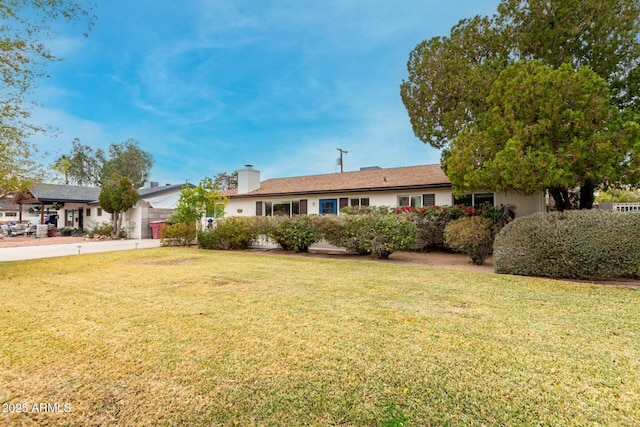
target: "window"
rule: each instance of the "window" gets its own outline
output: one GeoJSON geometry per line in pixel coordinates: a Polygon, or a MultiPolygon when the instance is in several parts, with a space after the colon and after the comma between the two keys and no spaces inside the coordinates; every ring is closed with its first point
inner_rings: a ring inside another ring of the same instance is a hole
{"type": "Polygon", "coordinates": [[[435,194],[431,193],[433,194],[423,194],[423,206],[434,206],[436,205],[435,200],[435,194]]]}
{"type": "Polygon", "coordinates": [[[284,201],[280,202],[264,202],[264,216],[289,216],[296,215],[300,214],[300,201],[284,201]]]}
{"type": "Polygon", "coordinates": [[[482,205],[487,204],[494,206],[494,193],[475,193],[473,194],[468,194],[461,197],[454,197],[454,205],[459,205],[457,204],[471,206],[475,208],[480,208],[482,205]]]}
{"type": "Polygon", "coordinates": [[[7,217],[17,217],[17,213],[15,212],[8,212],[4,215],[7,217]]]}
{"type": "Polygon", "coordinates": [[[422,196],[418,195],[413,195],[409,196],[399,196],[398,199],[398,206],[401,207],[405,207],[410,206],[414,208],[418,208],[422,207],[422,196]]]}
{"type": "Polygon", "coordinates": [[[368,206],[370,205],[369,198],[351,198],[350,201],[350,206],[368,206]]]}
{"type": "Polygon", "coordinates": [[[97,208],[97,216],[101,216],[103,215],[102,212],[102,208],[97,208]]]}
{"type": "Polygon", "coordinates": [[[66,210],[65,225],[65,226],[69,227],[73,227],[74,225],[74,210],[66,210]]]}
{"type": "Polygon", "coordinates": [[[85,216],[91,216],[91,208],[86,208],[85,212],[85,216]]]}

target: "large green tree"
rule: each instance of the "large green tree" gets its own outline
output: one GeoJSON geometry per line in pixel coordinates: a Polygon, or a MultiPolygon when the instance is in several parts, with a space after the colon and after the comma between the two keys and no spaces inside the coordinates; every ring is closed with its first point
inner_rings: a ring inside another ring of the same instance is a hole
{"type": "MultiPolygon", "coordinates": [[[[468,149],[483,150],[484,140],[471,138],[466,132],[469,128],[477,130],[476,126],[496,104],[488,102],[494,83],[506,68],[520,61],[539,60],[556,70],[567,63],[575,70],[587,66],[605,81],[611,94],[610,103],[622,111],[627,108],[636,109],[638,105],[638,84],[640,56],[640,1],[631,0],[503,0],[494,17],[477,17],[464,20],[452,28],[449,37],[438,37],[422,42],[411,52],[408,63],[409,78],[401,84],[401,95],[417,137],[423,141],[443,150],[443,161],[451,155],[451,145],[462,135],[457,148],[463,141],[471,145],[468,149]]],[[[638,152],[630,141],[626,159],[616,165],[616,176],[631,182],[639,176],[633,170],[638,152]]],[[[593,196],[594,186],[601,182],[576,181],[551,195],[565,194],[569,187],[582,185],[581,192],[588,205],[593,196]]],[[[456,188],[471,188],[470,182],[455,182],[456,188]]],[[[466,174],[459,174],[451,180],[465,179],[466,174]]],[[[562,197],[555,202],[562,208],[564,201],[562,197]]],[[[626,118],[632,117],[632,112],[626,111],[626,118]]]]}
{"type": "Polygon", "coordinates": [[[67,174],[71,181],[78,185],[87,185],[100,186],[109,179],[115,173],[129,178],[137,189],[142,187],[149,178],[151,169],[154,163],[153,156],[139,147],[138,141],[129,139],[121,143],[111,143],[109,148],[108,155],[101,149],[94,149],[90,146],[82,143],[76,138],[73,142],[71,153],[67,157],[70,163],[67,174]]]}
{"type": "Polygon", "coordinates": [[[231,173],[223,172],[217,174],[214,179],[214,184],[218,187],[220,191],[224,191],[233,189],[237,188],[238,182],[238,174],[237,170],[231,173]]]}
{"type": "MultiPolygon", "coordinates": [[[[628,152],[629,142],[637,135],[633,125],[626,120],[617,107],[610,102],[609,87],[605,81],[589,68],[584,66],[575,71],[571,65],[565,63],[556,69],[537,61],[516,63],[506,68],[495,81],[487,99],[487,110],[474,123],[462,130],[452,142],[449,153],[444,162],[444,169],[451,180],[456,194],[488,187],[496,191],[515,191],[526,194],[533,194],[549,189],[555,200],[561,202],[560,209],[571,208],[567,187],[578,185],[582,188],[592,188],[595,184],[615,177],[628,152]]],[[[581,196],[582,207],[592,204],[591,193],[581,196]]]]}
{"type": "Polygon", "coordinates": [[[71,0],[1,0],[0,5],[0,196],[10,192],[26,190],[37,177],[42,174],[42,169],[34,160],[35,148],[27,139],[36,132],[47,132],[46,128],[35,124],[30,120],[32,104],[29,100],[29,96],[39,79],[46,76],[46,64],[59,59],[50,53],[47,44],[53,34],[52,26],[55,22],[62,21],[69,23],[83,21],[90,27],[94,21],[91,2],[71,0]]]}
{"type": "Polygon", "coordinates": [[[82,144],[77,137],[72,143],[72,150],[68,156],[69,162],[69,167],[67,170],[67,177],[75,184],[83,186],[100,186],[102,181],[102,166],[106,160],[104,152],[100,149],[94,150],[90,145],[82,144]]]}
{"type": "Polygon", "coordinates": [[[139,147],[139,142],[133,139],[129,139],[121,143],[111,143],[109,149],[109,158],[102,164],[101,176],[103,180],[115,173],[128,177],[136,188],[142,187],[149,178],[151,169],[154,163],[153,156],[139,147]]]}
{"type": "Polygon", "coordinates": [[[121,229],[123,214],[136,204],[139,197],[139,193],[129,178],[114,173],[103,185],[99,197],[99,202],[102,209],[109,213],[115,213],[116,217],[112,237],[119,237],[121,229]]]}

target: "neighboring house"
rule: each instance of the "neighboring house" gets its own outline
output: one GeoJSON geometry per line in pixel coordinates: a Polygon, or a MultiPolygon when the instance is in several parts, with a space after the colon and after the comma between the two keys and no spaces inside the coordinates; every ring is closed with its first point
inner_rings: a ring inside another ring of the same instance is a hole
{"type": "Polygon", "coordinates": [[[173,185],[168,184],[163,187],[158,186],[158,182],[152,182],[151,187],[147,188],[139,189],[140,197],[136,205],[125,213],[123,224],[130,238],[152,238],[152,232],[148,223],[158,221],[163,221],[169,218],[174,212],[179,199],[181,190],[185,184],[173,185]]]}
{"type": "Polygon", "coordinates": [[[57,225],[59,229],[66,227],[70,228],[91,229],[103,222],[110,221],[112,215],[103,211],[97,204],[97,202],[101,189],[97,187],[90,187],[70,185],[46,184],[37,184],[32,188],[31,193],[37,203],[40,203],[43,214],[58,213],[57,225]]]}
{"type": "Polygon", "coordinates": [[[225,216],[260,216],[306,214],[339,214],[339,209],[348,206],[412,206],[418,208],[425,206],[463,204],[478,206],[484,203],[515,206],[517,215],[522,216],[545,211],[545,199],[542,193],[529,196],[512,193],[477,192],[458,199],[453,196],[451,183],[438,164],[381,169],[377,167],[364,168],[359,171],[318,175],[270,179],[260,182],[260,171],[249,166],[238,171],[238,188],[222,192],[230,199],[225,211],[225,216]]]}
{"type": "MultiPolygon", "coordinates": [[[[89,230],[104,222],[112,221],[112,214],[108,213],[101,208],[98,201],[101,189],[97,187],[91,187],[51,184],[37,184],[31,191],[34,203],[40,204],[43,214],[56,212],[52,207],[58,207],[58,227],[80,228],[85,230],[89,230]]],[[[152,182],[151,187],[139,189],[140,197],[136,205],[124,214],[123,223],[123,228],[130,238],[151,238],[151,232],[149,222],[166,220],[174,212],[183,184],[160,187],[157,182],[152,182]]]]}
{"type": "MultiPolygon", "coordinates": [[[[20,213],[20,206],[12,201],[9,197],[6,199],[0,200],[0,223],[5,224],[11,222],[15,222],[19,221],[20,213]]],[[[25,216],[23,213],[23,217],[25,216]]]]}

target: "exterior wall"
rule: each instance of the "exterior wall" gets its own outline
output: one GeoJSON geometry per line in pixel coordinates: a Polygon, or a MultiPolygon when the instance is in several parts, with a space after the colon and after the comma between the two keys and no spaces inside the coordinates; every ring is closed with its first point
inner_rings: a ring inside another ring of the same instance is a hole
{"type": "Polygon", "coordinates": [[[144,207],[139,207],[135,206],[137,207],[130,208],[124,215],[122,222],[122,227],[126,232],[128,238],[140,239],[142,234],[142,223],[143,219],[146,215],[148,208],[144,207]]]}
{"type": "Polygon", "coordinates": [[[138,206],[131,209],[125,213],[125,217],[123,219],[123,227],[127,232],[128,238],[139,239],[148,239],[152,238],[152,232],[149,223],[155,221],[163,221],[169,218],[175,210],[173,209],[149,208],[148,207],[138,206]]]}
{"type": "MultiPolygon", "coordinates": [[[[427,188],[425,189],[398,191],[386,191],[363,193],[344,193],[309,195],[249,198],[231,198],[225,210],[225,216],[256,216],[256,201],[267,202],[280,202],[307,199],[307,214],[319,214],[320,199],[361,198],[369,197],[370,206],[398,206],[398,196],[435,194],[435,204],[440,206],[453,204],[453,196],[450,188],[427,188]]],[[[495,193],[494,202],[496,206],[505,205],[516,205],[516,216],[524,216],[539,212],[545,212],[546,208],[543,193],[529,196],[512,193],[495,193]]]]}
{"type": "Polygon", "coordinates": [[[543,193],[532,195],[525,195],[513,193],[495,193],[495,204],[498,208],[501,205],[512,205],[516,206],[516,217],[520,217],[530,215],[539,212],[546,212],[546,205],[544,195],[543,193]]]}
{"type": "Polygon", "coordinates": [[[80,209],[82,209],[83,221],[83,230],[89,230],[104,222],[110,222],[112,217],[111,214],[103,210],[101,215],[98,215],[99,206],[77,203],[65,203],[64,207],[58,211],[58,228],[62,228],[66,227],[77,228],[79,227],[80,209]],[[67,225],[67,211],[73,211],[73,225],[67,225]],[[90,211],[90,216],[86,215],[88,208],[90,211]]]}
{"type": "Polygon", "coordinates": [[[372,206],[398,206],[398,196],[404,196],[430,194],[435,194],[435,205],[450,205],[452,202],[451,192],[449,188],[426,188],[426,189],[395,191],[388,191],[353,193],[333,193],[306,195],[270,197],[242,198],[231,198],[225,210],[225,216],[256,216],[256,201],[275,203],[294,200],[299,200],[303,199],[307,200],[307,214],[319,214],[320,202],[321,199],[360,198],[369,198],[369,204],[372,206]]]}

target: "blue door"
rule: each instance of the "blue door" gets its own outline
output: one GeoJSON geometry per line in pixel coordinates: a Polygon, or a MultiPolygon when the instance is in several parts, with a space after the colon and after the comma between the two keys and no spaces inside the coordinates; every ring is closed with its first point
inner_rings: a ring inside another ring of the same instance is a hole
{"type": "Polygon", "coordinates": [[[321,215],[330,214],[337,215],[337,199],[320,199],[319,202],[319,212],[321,215]]]}

